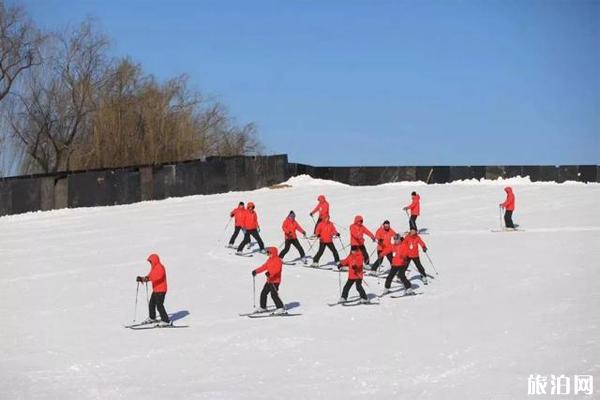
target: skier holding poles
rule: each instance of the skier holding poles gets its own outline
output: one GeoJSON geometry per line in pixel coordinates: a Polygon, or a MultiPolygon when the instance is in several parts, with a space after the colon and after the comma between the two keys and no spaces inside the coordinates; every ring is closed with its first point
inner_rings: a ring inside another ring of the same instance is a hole
{"type": "Polygon", "coordinates": [[[376,232],[375,236],[377,241],[377,260],[373,263],[371,267],[371,271],[373,272],[377,271],[379,267],[383,262],[383,258],[387,256],[387,258],[391,265],[393,265],[392,260],[392,253],[387,253],[387,255],[382,255],[383,251],[392,246],[392,239],[397,233],[391,228],[389,220],[385,220],[380,228],[376,232]]]}
{"type": "Polygon", "coordinates": [[[301,245],[298,240],[296,232],[301,232],[306,239],[306,233],[296,220],[294,211],[290,211],[287,217],[284,221],[282,225],[282,229],[284,233],[285,239],[285,245],[284,249],[280,252],[280,258],[283,259],[289,250],[292,244],[298,251],[304,263],[306,263],[305,254],[303,249],[301,245]]]}
{"type": "Polygon", "coordinates": [[[282,314],[286,313],[284,305],[279,296],[278,292],[281,281],[282,261],[279,257],[277,248],[273,247],[268,247],[267,250],[269,257],[263,265],[252,271],[252,276],[254,277],[259,273],[265,272],[267,279],[260,295],[260,308],[256,311],[261,312],[265,312],[267,309],[267,297],[270,293],[272,299],[276,306],[276,309],[273,314],[282,314]]]}
{"type": "Polygon", "coordinates": [[[239,233],[243,228],[244,215],[246,211],[245,208],[244,202],[239,202],[238,207],[234,209],[230,212],[230,218],[234,218],[235,223],[235,227],[234,232],[231,237],[229,241],[229,247],[234,249],[234,243],[239,233]]]}
{"type": "Polygon", "coordinates": [[[417,231],[417,227],[416,222],[417,218],[420,214],[420,195],[413,191],[411,194],[412,201],[410,205],[403,207],[403,210],[407,211],[407,215],[410,209],[409,229],[417,231]]]}
{"type": "Polygon", "coordinates": [[[151,265],[151,269],[148,275],[144,276],[138,276],[136,279],[137,282],[145,282],[152,281],[153,291],[149,301],[149,317],[141,324],[147,324],[159,322],[157,326],[167,326],[172,325],[164,306],[164,302],[167,290],[167,280],[165,268],[161,263],[158,254],[151,254],[147,260],[151,265]],[[160,322],[156,320],[156,309],[159,313],[161,318],[160,322]]]}
{"type": "Polygon", "coordinates": [[[244,213],[243,223],[242,225],[245,230],[245,235],[243,240],[238,247],[236,253],[238,255],[242,255],[242,251],[246,245],[250,243],[250,236],[256,239],[260,249],[263,253],[265,251],[264,244],[259,234],[260,228],[258,223],[258,219],[257,215],[255,211],[255,206],[253,202],[248,202],[246,211],[244,213]]]}
{"type": "Polygon", "coordinates": [[[312,217],[314,222],[313,214],[317,213],[319,214],[313,231],[316,236],[316,229],[319,223],[326,217],[330,217],[329,210],[329,204],[326,199],[324,195],[318,195],[318,203],[315,207],[310,213],[311,219],[312,217]]]}
{"type": "Polygon", "coordinates": [[[504,189],[507,195],[506,200],[502,203],[500,203],[500,208],[505,210],[504,219],[505,223],[505,227],[509,229],[516,229],[512,220],[512,215],[515,208],[515,197],[511,187],[507,185],[504,189]]]}
{"type": "Polygon", "coordinates": [[[354,284],[356,284],[356,288],[359,293],[361,299],[360,302],[362,304],[369,303],[367,295],[362,285],[363,277],[363,270],[364,262],[362,253],[360,248],[356,247],[351,250],[351,254],[338,264],[338,269],[341,269],[343,265],[348,267],[348,278],[346,283],[343,288],[341,296],[338,302],[343,303],[347,302],[349,291],[354,284]]]}
{"type": "Polygon", "coordinates": [[[403,284],[405,290],[404,295],[411,295],[415,293],[412,290],[410,281],[406,278],[406,273],[408,266],[408,249],[407,242],[402,235],[396,234],[394,237],[394,245],[385,249],[382,253],[382,256],[393,254],[392,266],[385,281],[385,288],[381,295],[382,296],[390,293],[391,284],[395,276],[398,275],[403,284]]]}
{"type": "Polygon", "coordinates": [[[427,246],[417,233],[416,229],[411,229],[409,233],[404,240],[406,242],[408,249],[408,260],[407,267],[412,260],[417,267],[418,270],[421,275],[422,282],[426,285],[428,284],[427,275],[423,266],[420,261],[419,254],[419,245],[423,250],[423,252],[427,253],[427,246]]]}
{"type": "Polygon", "coordinates": [[[369,236],[375,243],[376,239],[372,232],[366,228],[363,224],[363,217],[360,215],[356,215],[354,219],[354,223],[350,227],[350,236],[351,250],[357,249],[361,251],[363,257],[364,263],[369,264],[369,255],[366,250],[364,243],[364,235],[369,236]]]}
{"type": "Polygon", "coordinates": [[[333,242],[333,237],[339,237],[340,235],[337,231],[333,223],[330,221],[328,216],[324,216],[322,220],[318,225],[315,232],[320,241],[319,248],[316,255],[313,258],[313,262],[310,267],[318,267],[318,263],[324,251],[325,247],[328,247],[334,256],[334,260],[337,264],[339,261],[339,255],[335,246],[333,242]]]}

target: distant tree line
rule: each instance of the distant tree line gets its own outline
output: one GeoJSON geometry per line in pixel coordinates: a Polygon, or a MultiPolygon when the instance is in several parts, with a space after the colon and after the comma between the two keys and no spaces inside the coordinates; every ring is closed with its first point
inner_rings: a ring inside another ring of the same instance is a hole
{"type": "Polygon", "coordinates": [[[37,28],[21,7],[8,5],[0,0],[0,156],[3,172],[11,170],[15,173],[53,172],[68,170],[111,167],[192,159],[215,155],[259,154],[262,148],[253,123],[238,125],[221,103],[206,98],[191,88],[187,76],[183,75],[161,82],[143,70],[142,66],[128,58],[114,58],[109,55],[109,38],[95,26],[94,20],[86,20],[76,27],[60,32],[44,32],[37,28]]]}

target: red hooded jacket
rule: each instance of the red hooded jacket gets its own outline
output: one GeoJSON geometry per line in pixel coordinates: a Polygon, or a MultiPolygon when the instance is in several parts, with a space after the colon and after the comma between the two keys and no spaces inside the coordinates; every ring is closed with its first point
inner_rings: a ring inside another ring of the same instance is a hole
{"type": "Polygon", "coordinates": [[[257,274],[262,272],[267,271],[269,275],[267,278],[267,282],[275,284],[279,284],[281,282],[282,262],[278,255],[278,250],[274,247],[270,247],[266,249],[269,254],[269,257],[265,263],[261,266],[255,270],[257,274]]]}
{"type": "Polygon", "coordinates": [[[354,224],[350,225],[350,236],[351,246],[359,246],[364,244],[364,234],[368,235],[371,239],[375,240],[375,237],[372,232],[365,227],[362,223],[362,217],[356,216],[354,220],[354,224]]]}
{"type": "Polygon", "coordinates": [[[402,242],[394,244],[387,248],[381,253],[381,257],[384,257],[393,252],[392,267],[400,267],[406,265],[408,260],[408,243],[405,239],[402,242]]]}
{"type": "Polygon", "coordinates": [[[230,211],[230,216],[235,218],[235,226],[238,227],[243,227],[245,214],[246,210],[244,206],[240,206],[230,211]]]}
{"type": "Polygon", "coordinates": [[[259,226],[258,222],[258,218],[256,212],[252,209],[247,209],[244,213],[244,217],[243,228],[247,230],[256,230],[259,226]]]}
{"type": "Polygon", "coordinates": [[[151,265],[151,269],[147,277],[152,283],[153,288],[153,292],[163,293],[167,293],[167,283],[166,272],[164,267],[161,263],[158,254],[151,254],[147,259],[151,265]]]}
{"type": "Polygon", "coordinates": [[[333,239],[333,236],[338,234],[337,230],[332,222],[328,220],[324,221],[321,221],[317,226],[315,233],[320,239],[320,243],[332,243],[333,239]]]}
{"type": "Polygon", "coordinates": [[[408,258],[415,258],[419,257],[419,246],[424,249],[428,248],[418,234],[412,235],[409,234],[404,240],[408,248],[408,258]]]}
{"type": "Polygon", "coordinates": [[[363,279],[363,271],[364,261],[362,253],[359,251],[353,251],[343,260],[339,263],[343,266],[348,266],[348,279],[363,279]]]}
{"type": "Polygon", "coordinates": [[[412,196],[412,200],[411,205],[407,206],[410,211],[410,215],[419,216],[420,214],[420,195],[417,194],[412,196]]]}
{"type": "Polygon", "coordinates": [[[375,236],[377,240],[378,245],[377,246],[377,250],[380,251],[392,246],[392,240],[396,233],[391,227],[386,231],[382,225],[376,232],[375,236]]]}
{"type": "Polygon", "coordinates": [[[311,214],[313,214],[317,212],[319,213],[319,218],[328,217],[329,217],[329,203],[328,203],[323,195],[318,196],[318,203],[315,207],[311,212],[311,214]]]}
{"type": "Polygon", "coordinates": [[[285,239],[297,239],[297,231],[303,233],[301,234],[306,234],[306,233],[296,220],[288,217],[283,221],[282,228],[284,232],[285,239]]]}
{"type": "Polygon", "coordinates": [[[500,205],[508,211],[513,211],[515,208],[515,197],[511,187],[505,187],[505,192],[507,193],[507,197],[505,201],[500,205]]]}

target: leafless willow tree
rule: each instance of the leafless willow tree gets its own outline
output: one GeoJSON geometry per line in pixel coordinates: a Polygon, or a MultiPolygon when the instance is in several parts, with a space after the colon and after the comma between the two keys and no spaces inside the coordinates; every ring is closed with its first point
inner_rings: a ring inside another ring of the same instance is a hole
{"type": "Polygon", "coordinates": [[[43,38],[39,31],[27,17],[21,7],[6,7],[4,1],[0,0],[0,102],[8,95],[17,79],[22,73],[40,62],[39,48],[43,40],[43,38]]]}
{"type": "Polygon", "coordinates": [[[25,172],[39,170],[46,172],[53,172],[70,169],[70,158],[80,140],[90,127],[92,114],[96,110],[98,102],[98,94],[105,80],[108,63],[105,52],[109,42],[104,35],[96,33],[90,21],[86,21],[76,29],[66,34],[53,35],[48,42],[43,63],[40,67],[31,69],[26,78],[22,93],[17,95],[20,101],[20,106],[11,119],[12,130],[22,143],[31,162],[24,166],[25,172]]]}

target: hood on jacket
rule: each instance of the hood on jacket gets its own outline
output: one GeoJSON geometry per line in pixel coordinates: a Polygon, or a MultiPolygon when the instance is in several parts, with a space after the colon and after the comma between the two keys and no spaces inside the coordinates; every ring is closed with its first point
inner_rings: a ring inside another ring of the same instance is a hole
{"type": "Polygon", "coordinates": [[[269,247],[265,250],[267,250],[268,254],[272,257],[278,256],[278,249],[275,247],[269,247]]]}
{"type": "Polygon", "coordinates": [[[251,209],[255,208],[255,204],[252,202],[248,202],[247,205],[247,209],[251,209]]]}
{"type": "Polygon", "coordinates": [[[356,224],[364,222],[363,221],[363,217],[360,215],[356,215],[354,219],[354,223],[356,224]]]}
{"type": "Polygon", "coordinates": [[[149,261],[152,266],[154,266],[160,264],[160,260],[158,255],[154,253],[153,253],[148,256],[147,261],[149,261]]]}
{"type": "Polygon", "coordinates": [[[318,201],[320,202],[324,202],[325,200],[325,196],[323,195],[319,195],[318,197],[318,201]]]}
{"type": "Polygon", "coordinates": [[[509,186],[505,187],[504,190],[508,193],[512,193],[512,188],[509,186]]]}

